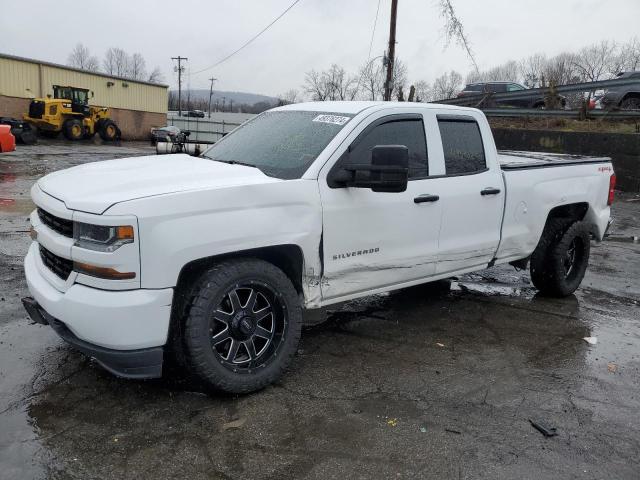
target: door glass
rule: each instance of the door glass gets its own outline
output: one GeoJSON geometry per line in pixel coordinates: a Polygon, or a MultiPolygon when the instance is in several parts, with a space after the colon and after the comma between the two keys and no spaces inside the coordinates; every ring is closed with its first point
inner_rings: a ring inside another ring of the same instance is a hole
{"type": "Polygon", "coordinates": [[[517,84],[509,84],[508,87],[508,91],[520,91],[526,89],[522,86],[517,84]]]}
{"type": "Polygon", "coordinates": [[[474,173],[486,170],[486,162],[482,138],[478,125],[475,121],[460,120],[438,119],[438,123],[441,135],[445,160],[446,175],[454,175],[474,173]]]}
{"type": "Polygon", "coordinates": [[[409,180],[428,177],[428,159],[426,141],[422,119],[406,120],[390,121],[377,126],[354,144],[345,164],[369,164],[371,160],[372,149],[376,146],[389,145],[402,145],[407,147],[409,151],[409,180]]]}

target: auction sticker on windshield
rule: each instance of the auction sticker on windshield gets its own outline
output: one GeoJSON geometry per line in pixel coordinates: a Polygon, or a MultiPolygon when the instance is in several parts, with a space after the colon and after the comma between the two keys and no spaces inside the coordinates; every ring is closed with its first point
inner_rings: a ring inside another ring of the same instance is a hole
{"type": "Polygon", "coordinates": [[[342,125],[346,124],[350,119],[350,117],[341,116],[333,115],[329,115],[323,114],[325,115],[319,115],[315,117],[312,121],[316,122],[329,123],[333,124],[342,125]]]}

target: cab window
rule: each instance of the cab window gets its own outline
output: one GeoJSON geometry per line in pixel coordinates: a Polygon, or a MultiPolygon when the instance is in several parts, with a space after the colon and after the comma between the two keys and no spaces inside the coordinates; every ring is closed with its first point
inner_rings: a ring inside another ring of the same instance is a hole
{"type": "Polygon", "coordinates": [[[402,119],[389,121],[376,126],[352,146],[346,164],[369,164],[371,160],[372,150],[374,146],[391,145],[402,145],[407,147],[409,151],[409,180],[428,177],[428,161],[427,148],[424,128],[422,119],[402,119]]]}
{"type": "Polygon", "coordinates": [[[485,154],[481,133],[478,125],[476,121],[470,118],[456,118],[438,117],[438,123],[442,141],[445,161],[445,169],[447,175],[459,175],[477,173],[487,170],[485,154]]]}

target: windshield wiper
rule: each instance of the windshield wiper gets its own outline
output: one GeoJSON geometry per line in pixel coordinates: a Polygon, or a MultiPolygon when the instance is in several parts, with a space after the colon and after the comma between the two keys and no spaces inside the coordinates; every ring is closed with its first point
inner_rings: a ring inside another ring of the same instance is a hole
{"type": "Polygon", "coordinates": [[[211,159],[212,160],[217,161],[223,163],[234,165],[238,165],[256,168],[260,170],[258,166],[248,163],[238,161],[234,160],[228,160],[216,159],[208,157],[206,157],[211,159]]]}

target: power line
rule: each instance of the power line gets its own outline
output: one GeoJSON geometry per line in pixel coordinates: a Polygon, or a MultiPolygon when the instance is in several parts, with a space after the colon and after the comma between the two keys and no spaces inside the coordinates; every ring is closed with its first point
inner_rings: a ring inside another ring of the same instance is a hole
{"type": "Polygon", "coordinates": [[[371,57],[371,53],[374,40],[375,33],[378,17],[380,6],[381,0],[378,0],[378,3],[372,33],[369,50],[367,58],[367,62],[369,61],[371,57]]]}
{"type": "Polygon", "coordinates": [[[381,0],[378,0],[378,3],[372,32],[369,49],[366,62],[362,72],[360,76],[356,87],[356,91],[359,89],[362,79],[365,73],[365,69],[368,68],[371,61],[371,56],[372,48],[374,40],[376,27],[378,18],[381,0]]]}
{"type": "Polygon", "coordinates": [[[265,32],[297,4],[301,0],[296,0],[277,17],[263,29],[258,33],[251,38],[241,46],[237,49],[216,63],[210,66],[192,73],[195,75],[209,70],[218,66],[242,50],[265,32]]]}

